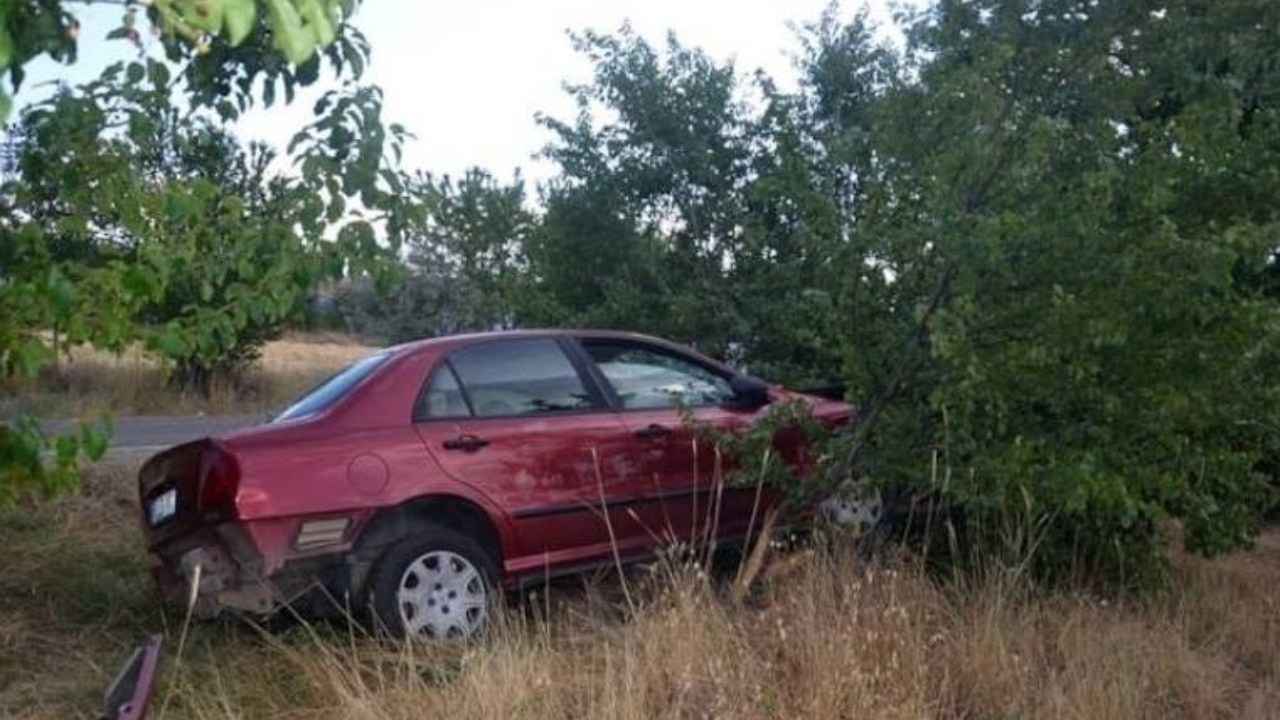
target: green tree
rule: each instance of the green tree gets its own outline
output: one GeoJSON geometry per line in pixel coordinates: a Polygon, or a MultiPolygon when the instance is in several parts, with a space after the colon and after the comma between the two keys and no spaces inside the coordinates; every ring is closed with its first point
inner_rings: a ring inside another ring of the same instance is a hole
{"type": "MultiPolygon", "coordinates": [[[[258,99],[270,105],[279,85],[290,100],[296,87],[316,81],[322,54],[340,79],[357,80],[366,62],[367,44],[344,24],[355,3],[271,0],[235,20],[225,12],[246,3],[180,2],[152,2],[147,11],[173,65],[152,59],[109,67],[100,80],[36,107],[22,123],[28,142],[22,177],[6,186],[0,229],[0,308],[7,320],[0,330],[0,368],[5,376],[32,374],[56,353],[41,333],[117,351],[137,341],[175,362],[177,380],[205,390],[212,375],[234,371],[299,308],[315,280],[350,272],[380,272],[414,214],[396,166],[405,130],[382,122],[380,91],[351,82],[321,98],[315,121],[297,135],[288,152],[300,171],[293,180],[265,175],[269,158],[260,151],[238,149],[219,125],[258,99]],[[176,93],[190,102],[182,113],[171,102],[176,93]]],[[[89,431],[51,441],[33,418],[19,418],[0,427],[0,500],[61,487],[73,480],[78,447],[101,453],[103,439],[89,431]],[[41,463],[41,452],[53,442],[56,463],[41,463]]],[[[73,62],[76,21],[55,1],[4,4],[0,25],[20,48],[1,58],[16,88],[23,63],[42,52],[73,62]]],[[[127,10],[120,36],[136,39],[134,14],[127,10]]]]}
{"type": "MultiPolygon", "coordinates": [[[[867,193],[855,211],[855,278],[843,300],[863,331],[848,347],[851,384],[865,409],[848,456],[873,476],[941,494],[989,530],[1028,510],[1042,525],[1047,569],[1063,571],[1070,556],[1113,573],[1148,568],[1158,519],[1183,519],[1192,548],[1218,552],[1246,542],[1255,531],[1267,492],[1256,466],[1275,441],[1275,306],[1241,278],[1256,277],[1271,265],[1276,238],[1273,212],[1255,198],[1276,188],[1261,167],[1275,158],[1275,126],[1267,121],[1265,84],[1275,78],[1274,23],[1243,20],[1275,13],[1267,4],[1025,2],[939,2],[911,23],[903,73],[870,104],[875,130],[867,193]],[[931,474],[934,459],[947,472],[931,474]]],[[[806,80],[811,95],[840,97],[837,80],[813,64],[806,80]]],[[[837,49],[830,35],[818,38],[818,56],[837,49]]]]}
{"type": "Polygon", "coordinates": [[[576,48],[595,64],[593,82],[570,88],[581,112],[571,123],[542,116],[541,121],[557,138],[544,152],[561,166],[562,174],[547,189],[545,222],[533,252],[536,273],[560,304],[564,321],[579,323],[608,321],[630,327],[642,322],[650,329],[721,352],[742,335],[738,304],[723,279],[741,242],[742,188],[746,182],[750,143],[750,121],[738,97],[739,84],[732,66],[719,64],[698,50],[685,47],[671,36],[662,54],[625,26],[616,37],[588,32],[574,37],[576,48]]]}
{"type": "Polygon", "coordinates": [[[658,50],[625,26],[616,37],[589,33],[574,38],[577,46],[595,65],[592,82],[570,88],[581,111],[573,122],[541,118],[557,139],[545,151],[563,170],[544,191],[545,216],[529,250],[534,275],[549,299],[549,315],[557,322],[636,328],[694,343],[710,352],[744,361],[757,373],[804,387],[839,380],[842,327],[838,305],[842,275],[837,259],[850,234],[842,222],[840,190],[818,164],[825,158],[811,138],[815,114],[807,99],[780,92],[765,75],[746,81],[733,68],[671,38],[658,50]],[[763,97],[763,104],[746,101],[749,95],[763,97]]]}
{"type": "Polygon", "coordinates": [[[536,292],[521,307],[521,318],[534,324],[594,326],[657,330],[664,327],[662,316],[668,288],[660,283],[661,264],[664,254],[660,239],[642,232],[629,214],[622,210],[620,197],[610,189],[589,183],[572,183],[557,179],[544,191],[544,212],[537,229],[531,234],[526,248],[536,292]]]}
{"type": "Polygon", "coordinates": [[[486,171],[473,167],[458,180],[421,174],[406,183],[406,192],[420,210],[405,231],[406,256],[403,271],[393,282],[380,284],[369,278],[355,278],[339,291],[340,310],[353,330],[395,342],[448,334],[489,330],[514,326],[531,297],[527,287],[528,263],[525,253],[537,218],[526,206],[524,184],[518,176],[511,184],[502,184],[486,171]]]}
{"type": "Polygon", "coordinates": [[[477,330],[511,327],[516,318],[517,307],[528,264],[523,252],[536,219],[527,207],[523,181],[518,177],[509,185],[502,184],[486,171],[474,167],[455,182],[447,176],[437,179],[422,177],[414,190],[423,198],[425,220],[406,241],[410,268],[420,272],[436,268],[458,282],[452,326],[477,330]]]}

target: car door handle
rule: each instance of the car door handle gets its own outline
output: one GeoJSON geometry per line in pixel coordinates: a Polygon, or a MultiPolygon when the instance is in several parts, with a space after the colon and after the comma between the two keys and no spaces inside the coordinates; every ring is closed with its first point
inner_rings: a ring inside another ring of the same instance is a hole
{"type": "Polygon", "coordinates": [[[665,437],[671,434],[672,430],[665,426],[654,423],[635,432],[636,436],[642,439],[657,439],[665,437]]]}
{"type": "Polygon", "coordinates": [[[443,441],[443,447],[448,450],[453,450],[474,451],[489,445],[490,441],[471,434],[466,434],[453,438],[447,439],[443,441]]]}

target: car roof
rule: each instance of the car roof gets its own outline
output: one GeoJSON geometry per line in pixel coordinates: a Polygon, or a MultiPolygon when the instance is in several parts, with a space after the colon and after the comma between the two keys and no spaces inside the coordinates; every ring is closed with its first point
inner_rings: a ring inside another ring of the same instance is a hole
{"type": "Polygon", "coordinates": [[[635,340],[663,345],[676,345],[664,339],[635,332],[600,329],[566,329],[544,328],[542,329],[507,330],[479,332],[440,336],[405,342],[385,349],[394,352],[413,352],[430,348],[438,348],[464,345],[483,340],[547,337],[564,337],[626,339],[635,340]]]}
{"type": "Polygon", "coordinates": [[[683,354],[690,354],[702,361],[732,373],[731,368],[693,348],[658,337],[629,331],[602,329],[567,329],[545,328],[544,329],[504,330],[441,336],[412,341],[389,347],[382,351],[400,355],[432,350],[446,351],[477,342],[506,339],[549,337],[570,337],[584,339],[612,339],[637,341],[668,348],[683,354]]]}

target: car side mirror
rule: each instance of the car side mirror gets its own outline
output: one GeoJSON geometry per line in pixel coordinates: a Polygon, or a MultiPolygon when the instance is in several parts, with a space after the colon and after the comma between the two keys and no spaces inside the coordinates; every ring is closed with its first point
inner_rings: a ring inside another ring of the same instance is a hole
{"type": "Polygon", "coordinates": [[[730,388],[734,395],[734,404],[743,407],[756,408],[764,406],[770,402],[767,384],[761,380],[747,375],[736,375],[730,381],[730,388]]]}

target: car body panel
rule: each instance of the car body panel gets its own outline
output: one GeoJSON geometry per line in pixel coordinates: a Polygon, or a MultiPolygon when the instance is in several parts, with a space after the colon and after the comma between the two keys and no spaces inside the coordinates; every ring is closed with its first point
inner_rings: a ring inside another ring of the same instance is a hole
{"type": "MultiPolygon", "coordinates": [[[[608,543],[610,530],[599,510],[600,498],[634,494],[634,482],[641,477],[628,460],[629,438],[624,427],[612,412],[594,412],[542,417],[419,421],[416,426],[423,444],[450,478],[483,493],[511,517],[516,540],[507,556],[520,567],[525,556],[541,556],[552,562],[585,560],[591,547],[608,543]],[[447,440],[467,436],[483,439],[488,445],[472,450],[446,449],[447,440]]],[[[619,526],[613,532],[631,535],[619,526]]]]}
{"type": "MultiPolygon", "coordinates": [[[[644,509],[645,522],[660,536],[678,541],[687,541],[712,534],[735,534],[745,532],[756,497],[755,490],[720,487],[728,460],[719,456],[713,443],[687,424],[677,409],[645,409],[621,412],[620,416],[630,429],[637,455],[643,458],[645,475],[651,479],[655,500],[644,509]],[[662,427],[663,434],[649,437],[644,433],[662,427]],[[719,514],[715,512],[713,504],[718,497],[721,502],[719,514]]],[[[702,407],[687,410],[693,423],[707,423],[723,429],[738,429],[749,425],[762,410],[728,409],[713,407],[702,407]]]]}

